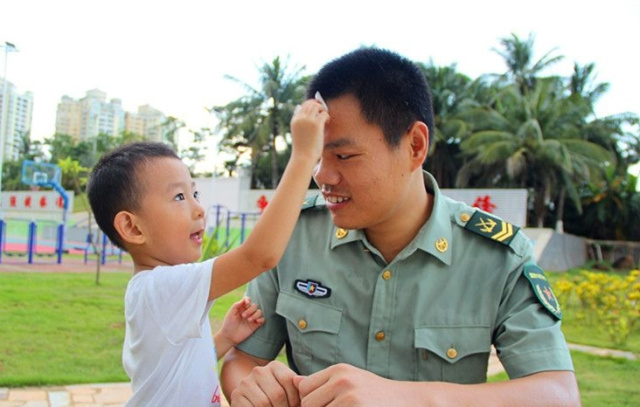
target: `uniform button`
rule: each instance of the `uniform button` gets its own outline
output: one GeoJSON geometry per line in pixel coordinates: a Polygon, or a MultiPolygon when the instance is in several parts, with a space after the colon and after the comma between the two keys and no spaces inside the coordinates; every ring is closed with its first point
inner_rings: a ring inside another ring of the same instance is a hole
{"type": "Polygon", "coordinates": [[[300,319],[298,323],[298,327],[303,330],[306,329],[307,325],[307,323],[304,319],[300,319]]]}
{"type": "Polygon", "coordinates": [[[448,357],[451,359],[457,358],[458,352],[457,350],[453,348],[449,348],[446,352],[447,357],[448,357]]]}
{"type": "Polygon", "coordinates": [[[379,341],[379,342],[384,340],[385,339],[385,335],[384,331],[378,331],[375,335],[376,340],[379,341]]]}
{"type": "Polygon", "coordinates": [[[385,280],[389,280],[392,276],[392,272],[388,270],[387,270],[383,272],[382,277],[385,280]]]}
{"type": "Polygon", "coordinates": [[[463,222],[468,222],[470,220],[471,216],[467,213],[464,213],[460,215],[460,220],[463,222]]]}

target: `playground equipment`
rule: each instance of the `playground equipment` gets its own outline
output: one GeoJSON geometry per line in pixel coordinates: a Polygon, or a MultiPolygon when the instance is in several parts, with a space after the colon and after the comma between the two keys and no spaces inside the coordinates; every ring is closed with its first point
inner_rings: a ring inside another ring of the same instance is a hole
{"type": "MultiPolygon", "coordinates": [[[[91,235],[84,230],[82,231],[78,228],[72,228],[63,233],[63,225],[49,220],[32,220],[16,218],[5,220],[0,218],[0,264],[3,260],[3,256],[26,256],[28,264],[34,264],[36,256],[57,256],[57,264],[61,264],[62,258],[60,253],[64,252],[80,254],[84,254],[84,264],[88,263],[89,255],[96,254],[93,247],[91,235]]],[[[118,262],[122,263],[123,251],[116,246],[102,233],[100,257],[101,264],[106,264],[109,256],[115,256],[118,262]]]]}
{"type": "MultiPolygon", "coordinates": [[[[48,163],[42,163],[24,159],[22,167],[21,178],[22,183],[32,186],[33,189],[44,188],[52,188],[60,194],[62,201],[62,222],[56,226],[55,251],[57,255],[57,263],[61,263],[64,250],[64,238],[67,214],[69,205],[69,196],[60,184],[61,176],[61,170],[59,166],[48,163]]],[[[33,220],[28,222],[27,243],[26,245],[29,264],[33,262],[33,256],[37,248],[37,223],[33,220]]],[[[2,248],[1,252],[6,251],[7,243],[6,233],[7,225],[3,218],[0,221],[0,241],[2,248]]]]}
{"type": "Polygon", "coordinates": [[[3,252],[12,255],[18,253],[22,253],[26,254],[29,264],[33,264],[35,255],[57,255],[57,260],[59,264],[61,260],[63,229],[63,225],[59,224],[47,225],[47,223],[55,223],[50,221],[41,221],[39,225],[35,220],[19,219],[11,219],[10,223],[0,218],[0,264],[2,261],[3,252]],[[12,233],[7,233],[8,228],[12,228],[12,233]],[[10,238],[6,238],[9,234],[10,238]]]}
{"type": "Polygon", "coordinates": [[[232,235],[234,231],[238,231],[235,237],[239,238],[239,244],[243,243],[250,230],[260,216],[260,212],[235,212],[222,205],[218,204],[210,207],[207,213],[207,222],[209,233],[214,235],[215,239],[220,239],[219,233],[224,233],[224,242],[225,246],[229,246],[232,242],[232,235]]]}

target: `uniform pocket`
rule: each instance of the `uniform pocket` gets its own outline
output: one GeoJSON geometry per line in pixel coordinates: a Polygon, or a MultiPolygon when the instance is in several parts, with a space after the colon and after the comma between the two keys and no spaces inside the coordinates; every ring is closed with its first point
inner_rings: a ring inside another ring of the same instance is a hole
{"type": "Polygon", "coordinates": [[[313,300],[304,299],[288,293],[280,293],[276,306],[276,313],[287,320],[287,329],[293,352],[294,361],[301,373],[307,373],[319,370],[336,363],[338,352],[338,337],[342,316],[342,310],[313,300]]]}
{"type": "Polygon", "coordinates": [[[485,383],[491,344],[491,332],[489,327],[483,326],[428,326],[415,328],[415,346],[417,354],[416,380],[425,381],[443,381],[466,384],[471,383],[485,383]]]}

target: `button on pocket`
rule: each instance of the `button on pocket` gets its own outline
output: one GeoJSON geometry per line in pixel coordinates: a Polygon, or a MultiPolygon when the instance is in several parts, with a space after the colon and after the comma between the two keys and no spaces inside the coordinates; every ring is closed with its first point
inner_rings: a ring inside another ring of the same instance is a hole
{"type": "Polygon", "coordinates": [[[491,333],[489,328],[484,326],[434,326],[415,328],[416,368],[416,380],[426,380],[445,381],[457,383],[480,383],[485,382],[491,343],[491,333]]]}
{"type": "Polygon", "coordinates": [[[322,369],[335,363],[338,355],[338,334],[342,317],[342,311],[336,308],[311,299],[301,298],[293,294],[280,292],[276,306],[276,312],[287,320],[287,329],[292,348],[295,363],[302,373],[322,369]]]}

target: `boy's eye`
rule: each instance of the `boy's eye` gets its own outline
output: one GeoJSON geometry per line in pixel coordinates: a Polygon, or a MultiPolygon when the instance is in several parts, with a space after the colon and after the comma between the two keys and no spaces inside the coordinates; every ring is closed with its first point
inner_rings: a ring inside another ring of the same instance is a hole
{"type": "Polygon", "coordinates": [[[181,193],[177,194],[174,198],[174,200],[178,201],[185,200],[185,197],[183,193],[181,193]]]}
{"type": "Polygon", "coordinates": [[[353,157],[355,155],[349,154],[337,154],[337,158],[340,160],[346,160],[353,157]]]}
{"type": "Polygon", "coordinates": [[[193,196],[195,197],[193,198],[197,199],[195,200],[199,202],[200,193],[199,191],[195,191],[193,196]]]}

